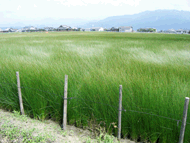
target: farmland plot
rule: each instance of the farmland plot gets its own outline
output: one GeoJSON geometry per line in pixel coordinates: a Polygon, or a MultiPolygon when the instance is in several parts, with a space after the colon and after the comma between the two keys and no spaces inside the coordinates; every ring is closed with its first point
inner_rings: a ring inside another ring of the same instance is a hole
{"type": "MultiPolygon", "coordinates": [[[[91,120],[95,121],[99,124],[102,120],[107,130],[110,134],[117,135],[117,127],[113,126],[113,123],[117,123],[119,92],[119,85],[123,85],[123,102],[122,121],[122,138],[126,137],[134,140],[169,143],[170,142],[178,142],[179,135],[183,113],[183,109],[185,98],[190,96],[190,35],[178,35],[127,33],[85,32],[67,32],[59,33],[54,32],[50,33],[38,33],[0,34],[0,97],[0,107],[12,110],[19,110],[19,106],[16,82],[16,71],[19,71],[20,75],[24,108],[27,115],[42,120],[50,118],[62,122],[63,110],[64,77],[66,73],[69,77],[68,90],[68,96],[73,98],[68,100],[68,124],[73,124],[80,127],[88,125],[91,120]]],[[[186,143],[190,142],[190,112],[189,110],[184,141],[186,143]]]]}

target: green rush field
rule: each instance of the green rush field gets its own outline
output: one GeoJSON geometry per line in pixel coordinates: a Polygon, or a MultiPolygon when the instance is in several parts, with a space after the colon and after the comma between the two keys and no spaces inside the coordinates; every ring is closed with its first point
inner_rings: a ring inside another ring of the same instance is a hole
{"type": "MultiPolygon", "coordinates": [[[[179,135],[181,126],[185,97],[190,97],[190,35],[157,34],[90,32],[54,32],[50,33],[24,33],[0,34],[0,107],[9,110],[20,110],[17,90],[16,71],[19,71],[21,83],[23,100],[25,113],[31,117],[43,120],[50,118],[61,122],[63,117],[63,107],[64,81],[65,74],[68,74],[68,97],[77,97],[72,99],[68,99],[68,124],[73,124],[79,127],[88,126],[92,121],[99,124],[102,120],[107,130],[110,134],[117,135],[117,130],[111,123],[117,123],[118,117],[119,85],[123,86],[123,107],[126,111],[122,111],[122,138],[126,137],[133,140],[157,142],[162,143],[177,143],[179,139],[179,135]]],[[[190,110],[189,108],[185,134],[184,143],[190,143],[190,110]]]]}

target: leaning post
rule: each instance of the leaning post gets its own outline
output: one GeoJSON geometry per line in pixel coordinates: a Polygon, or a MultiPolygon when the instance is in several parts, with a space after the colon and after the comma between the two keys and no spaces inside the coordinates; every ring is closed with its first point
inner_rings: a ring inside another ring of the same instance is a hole
{"type": "Polygon", "coordinates": [[[18,93],[19,99],[20,109],[21,115],[25,115],[24,114],[23,102],[22,99],[21,88],[19,74],[19,72],[16,72],[17,79],[17,83],[18,93]]]}
{"type": "Polygon", "coordinates": [[[189,102],[189,97],[186,97],[185,100],[184,108],[183,115],[182,123],[180,132],[179,143],[183,143],[185,131],[187,116],[187,114],[189,102]]]}
{"type": "Polygon", "coordinates": [[[120,85],[119,88],[119,103],[118,116],[118,140],[122,139],[121,138],[121,119],[122,105],[122,85],[120,85]]]}
{"type": "Polygon", "coordinates": [[[67,118],[67,96],[68,82],[68,75],[65,75],[65,79],[64,92],[64,99],[63,112],[63,130],[66,130],[67,118]]]}

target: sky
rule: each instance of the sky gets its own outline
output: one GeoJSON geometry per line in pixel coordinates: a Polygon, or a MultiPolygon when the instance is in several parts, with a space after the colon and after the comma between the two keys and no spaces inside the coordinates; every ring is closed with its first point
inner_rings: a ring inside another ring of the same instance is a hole
{"type": "Polygon", "coordinates": [[[80,19],[89,21],[92,20],[100,20],[111,16],[126,15],[130,15],[138,13],[149,10],[150,11],[159,10],[157,9],[179,10],[190,11],[190,0],[1,0],[0,7],[0,23],[4,24],[9,23],[28,21],[32,22],[36,21],[36,22],[47,18],[51,18],[56,20],[61,19],[80,19]]]}

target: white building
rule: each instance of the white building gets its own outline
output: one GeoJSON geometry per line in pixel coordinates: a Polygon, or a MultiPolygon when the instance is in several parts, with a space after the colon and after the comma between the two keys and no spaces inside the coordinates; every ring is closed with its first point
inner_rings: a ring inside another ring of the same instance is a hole
{"type": "Polygon", "coordinates": [[[84,31],[91,31],[91,28],[85,28],[84,31]]]}
{"type": "Polygon", "coordinates": [[[163,32],[166,33],[176,34],[176,30],[174,29],[169,29],[163,32]]]}
{"type": "Polygon", "coordinates": [[[22,29],[19,29],[14,32],[22,32],[22,29]]]}
{"type": "Polygon", "coordinates": [[[91,28],[91,31],[104,31],[104,28],[102,27],[95,27],[91,28]]]}
{"type": "Polygon", "coordinates": [[[180,29],[176,30],[177,34],[182,34],[183,33],[183,29],[180,29]]]}
{"type": "Polygon", "coordinates": [[[133,27],[131,26],[123,26],[119,27],[119,32],[133,32],[133,27]]]}
{"type": "Polygon", "coordinates": [[[109,29],[111,30],[109,31],[115,32],[119,32],[119,28],[117,27],[113,27],[109,29]]]}
{"type": "Polygon", "coordinates": [[[37,30],[37,28],[36,28],[32,26],[31,25],[30,30],[37,30]]]}
{"type": "Polygon", "coordinates": [[[73,27],[72,29],[73,31],[77,31],[79,29],[77,27],[73,27]]]}
{"type": "Polygon", "coordinates": [[[69,31],[73,29],[69,26],[65,25],[61,25],[56,29],[59,31],[69,31]]]}
{"type": "Polygon", "coordinates": [[[44,27],[44,30],[47,31],[53,31],[55,29],[52,27],[44,27]]]}
{"type": "Polygon", "coordinates": [[[178,29],[177,31],[176,29],[176,33],[179,34],[188,34],[189,30],[178,29]]]}
{"type": "Polygon", "coordinates": [[[35,27],[31,26],[27,26],[23,28],[22,27],[22,32],[28,32],[33,31],[37,31],[39,30],[35,27]]]}
{"type": "Polygon", "coordinates": [[[184,30],[186,31],[185,34],[190,34],[190,30],[184,30]]]}
{"type": "Polygon", "coordinates": [[[2,31],[7,32],[16,32],[18,30],[16,29],[10,28],[6,28],[6,29],[2,31]]]}

